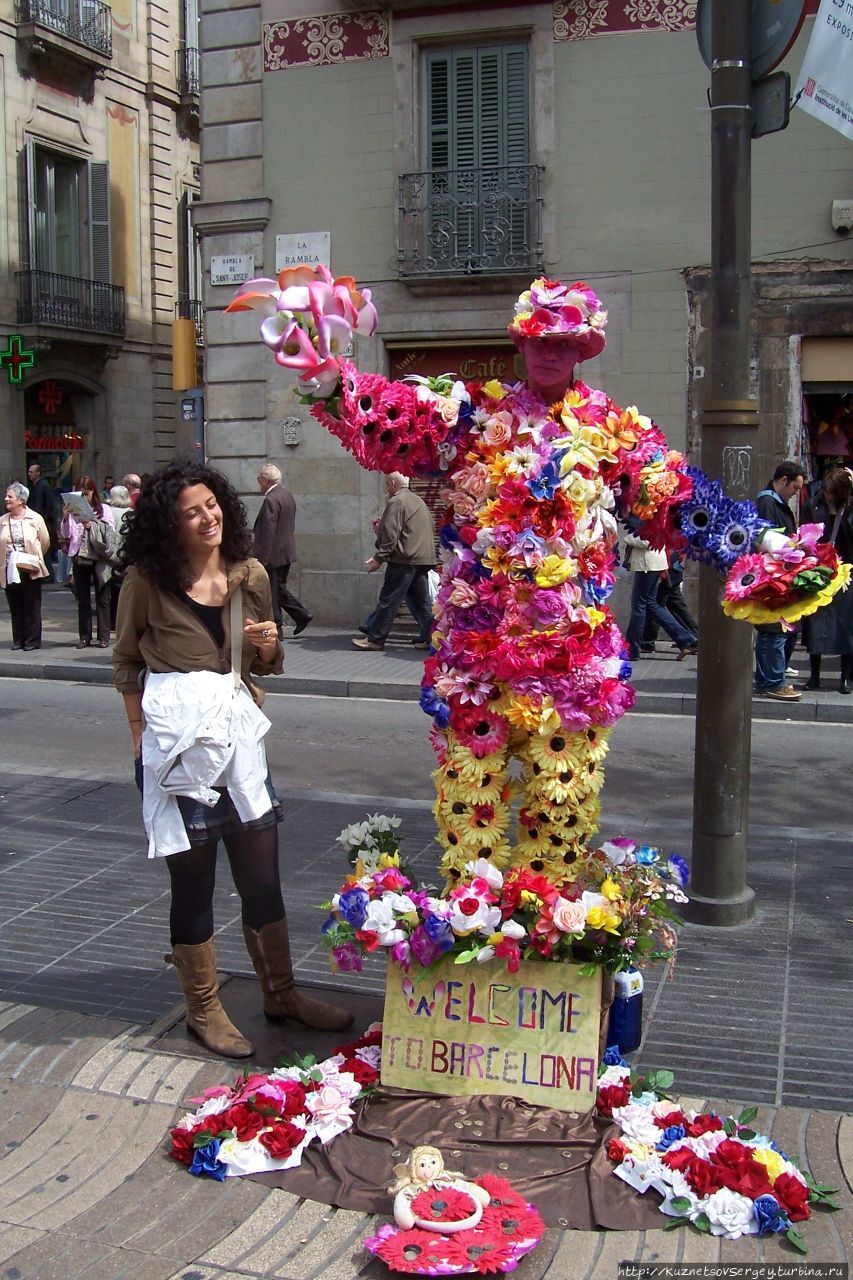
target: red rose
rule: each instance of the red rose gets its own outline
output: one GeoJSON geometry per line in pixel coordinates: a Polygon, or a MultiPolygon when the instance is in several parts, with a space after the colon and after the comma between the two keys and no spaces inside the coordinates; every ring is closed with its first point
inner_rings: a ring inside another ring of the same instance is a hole
{"type": "Polygon", "coordinates": [[[370,930],[365,930],[361,929],[356,931],[356,937],[362,944],[367,952],[373,952],[377,950],[379,946],[379,936],[377,932],[370,930]]]}
{"type": "Polygon", "coordinates": [[[800,1180],[786,1172],[777,1176],[772,1187],[772,1192],[782,1207],[788,1214],[792,1221],[800,1221],[808,1218],[810,1214],[808,1203],[809,1194],[808,1189],[800,1180]]]}
{"type": "Polygon", "coordinates": [[[192,1131],[176,1128],[170,1131],[172,1142],[170,1155],[178,1161],[187,1165],[192,1162],[194,1151],[194,1136],[192,1131]]]}
{"type": "Polygon", "coordinates": [[[696,1194],[701,1197],[707,1196],[721,1189],[725,1185],[724,1180],[725,1173],[729,1172],[702,1159],[696,1157],[684,1171],[688,1181],[696,1194]]]}
{"type": "Polygon", "coordinates": [[[296,1146],[302,1141],[305,1135],[304,1131],[286,1120],[277,1120],[271,1128],[266,1129],[258,1135],[258,1139],[272,1158],[284,1159],[291,1155],[296,1146]]]}
{"type": "Polygon", "coordinates": [[[765,1194],[772,1194],[772,1189],[767,1172],[766,1167],[752,1159],[748,1164],[737,1170],[728,1171],[732,1176],[727,1179],[726,1184],[731,1190],[752,1199],[765,1194]]]}
{"type": "Polygon", "coordinates": [[[733,1139],[725,1139],[717,1145],[710,1158],[715,1162],[726,1167],[740,1170],[749,1164],[753,1159],[750,1148],[733,1139]]]}
{"type": "Polygon", "coordinates": [[[673,1170],[687,1171],[696,1160],[697,1158],[689,1147],[685,1146],[676,1149],[667,1151],[662,1157],[662,1163],[673,1170]]]}
{"type": "Polygon", "coordinates": [[[599,1113],[604,1116],[611,1116],[614,1109],[626,1106],[630,1100],[630,1087],[623,1085],[606,1085],[599,1088],[597,1093],[596,1106],[599,1113]]]}
{"type": "Polygon", "coordinates": [[[664,1116],[656,1116],[654,1119],[656,1126],[663,1130],[669,1127],[682,1126],[686,1123],[683,1113],[679,1110],[674,1110],[664,1116]]]}
{"type": "Polygon", "coordinates": [[[223,1122],[222,1127],[234,1128],[238,1141],[249,1141],[258,1136],[259,1132],[270,1122],[248,1103],[244,1102],[235,1104],[217,1118],[223,1122]]]}
{"type": "Polygon", "coordinates": [[[610,1138],[606,1145],[606,1153],[609,1159],[615,1163],[620,1163],[630,1151],[621,1140],[617,1138],[610,1138]]]}
{"type": "Polygon", "coordinates": [[[350,1073],[360,1085],[364,1086],[374,1084],[378,1078],[379,1073],[377,1069],[359,1058],[352,1057],[346,1060],[341,1066],[340,1070],[350,1073]]]}
{"type": "Polygon", "coordinates": [[[717,1115],[703,1114],[698,1116],[693,1120],[686,1120],[684,1123],[686,1133],[688,1137],[698,1137],[706,1133],[718,1131],[722,1129],[722,1121],[717,1115]]]}

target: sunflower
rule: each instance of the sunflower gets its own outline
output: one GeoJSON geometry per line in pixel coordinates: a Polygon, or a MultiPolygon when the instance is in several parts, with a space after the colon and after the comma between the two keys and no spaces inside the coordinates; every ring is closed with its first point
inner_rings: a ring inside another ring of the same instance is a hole
{"type": "Polygon", "coordinates": [[[503,751],[477,756],[473,755],[469,748],[461,743],[453,732],[449,730],[447,757],[440,771],[448,782],[459,782],[468,787],[478,787],[490,784],[492,780],[500,777],[502,786],[505,779],[506,763],[503,751]],[[489,783],[484,782],[488,775],[489,783]]]}
{"type": "Polygon", "coordinates": [[[501,802],[493,803],[484,802],[478,799],[470,808],[468,813],[463,820],[467,823],[471,832],[482,842],[492,842],[497,836],[504,837],[509,825],[510,811],[508,805],[501,802]]]}
{"type": "Polygon", "coordinates": [[[496,754],[505,747],[508,737],[508,726],[505,718],[483,707],[473,708],[470,715],[466,715],[464,724],[458,724],[454,730],[459,743],[467,747],[479,759],[496,754]]]}
{"type": "Polygon", "coordinates": [[[609,749],[609,744],[608,740],[612,729],[592,726],[580,732],[578,736],[585,740],[584,751],[586,756],[599,762],[604,759],[609,749]]]}
{"type": "Polygon", "coordinates": [[[549,774],[559,774],[567,771],[576,772],[581,768],[584,760],[584,738],[582,734],[572,733],[560,729],[555,732],[544,735],[538,734],[530,737],[527,753],[531,762],[537,765],[542,772],[549,774]]]}

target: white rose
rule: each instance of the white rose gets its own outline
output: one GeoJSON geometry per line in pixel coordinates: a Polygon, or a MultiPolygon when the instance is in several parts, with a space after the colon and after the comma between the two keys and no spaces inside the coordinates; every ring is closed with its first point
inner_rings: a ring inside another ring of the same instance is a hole
{"type": "Polygon", "coordinates": [[[707,1198],[704,1210],[711,1225],[711,1233],[716,1236],[724,1236],[730,1239],[739,1239],[742,1235],[756,1233],[758,1228],[754,1213],[752,1200],[727,1188],[722,1188],[707,1198]]]}

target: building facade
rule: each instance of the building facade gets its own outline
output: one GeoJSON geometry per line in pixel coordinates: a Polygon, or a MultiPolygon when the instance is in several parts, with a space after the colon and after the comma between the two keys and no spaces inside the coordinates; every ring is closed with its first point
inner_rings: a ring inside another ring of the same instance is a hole
{"type": "Polygon", "coordinates": [[[55,487],[68,489],[82,474],[122,476],[127,470],[145,472],[193,444],[193,426],[181,423],[179,397],[172,389],[172,326],[177,314],[201,315],[196,251],[188,211],[199,190],[198,117],[198,19],[193,0],[113,0],[9,0],[0,19],[0,69],[3,109],[0,167],[6,217],[0,223],[0,258],[8,264],[0,285],[0,477],[25,479],[27,465],[36,460],[55,487]]]}
{"type": "MultiPolygon", "coordinates": [[[[202,0],[202,197],[194,212],[206,279],[207,455],[231,474],[253,508],[258,460],[268,455],[280,463],[299,504],[299,594],[325,622],[352,625],[372,601],[376,586],[362,571],[372,545],[371,522],[381,506],[382,479],[364,473],[298,404],[294,380],[260,347],[253,315],[222,315],[234,286],[210,284],[210,263],[230,255],[259,276],[299,260],[323,260],[371,288],[381,317],[378,334],[355,345],[360,367],[395,375],[456,370],[469,377],[510,377],[519,369],[505,331],[515,296],[537,274],[590,281],[609,309],[608,349],[584,368],[584,379],[658,419],[672,442],[700,460],[698,421],[707,355],[710,133],[707,71],[697,51],[694,3],[683,0],[559,0],[555,3],[393,3],[385,8],[266,0],[202,0]]],[[[757,140],[753,148],[753,254],[755,262],[754,382],[763,417],[748,483],[757,491],[774,459],[815,451],[827,413],[840,418],[830,439],[839,452],[853,383],[853,275],[850,239],[831,230],[831,201],[853,195],[850,146],[841,135],[795,109],[788,129],[757,140]]],[[[809,16],[783,67],[796,73],[814,20],[809,16]]]]}

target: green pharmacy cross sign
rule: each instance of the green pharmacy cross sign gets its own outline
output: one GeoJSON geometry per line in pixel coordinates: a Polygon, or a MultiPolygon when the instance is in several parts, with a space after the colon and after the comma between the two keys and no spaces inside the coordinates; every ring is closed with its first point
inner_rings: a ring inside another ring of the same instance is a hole
{"type": "Polygon", "coordinates": [[[6,351],[0,351],[0,364],[6,368],[7,373],[10,384],[18,385],[23,381],[24,371],[34,365],[36,361],[36,353],[34,349],[25,348],[23,344],[24,340],[21,335],[15,334],[8,337],[6,351]]]}

